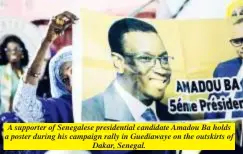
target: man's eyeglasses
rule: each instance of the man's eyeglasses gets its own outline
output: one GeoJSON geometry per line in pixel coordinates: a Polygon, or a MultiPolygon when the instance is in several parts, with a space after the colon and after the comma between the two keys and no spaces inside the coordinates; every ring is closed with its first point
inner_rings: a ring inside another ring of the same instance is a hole
{"type": "Polygon", "coordinates": [[[18,52],[22,52],[24,50],[21,48],[16,48],[12,49],[6,48],[5,49],[4,48],[5,52],[12,52],[10,51],[18,52]]]}
{"type": "Polygon", "coordinates": [[[232,46],[236,47],[240,47],[243,43],[243,37],[241,38],[239,38],[231,39],[230,42],[232,45],[232,46]]]}
{"type": "Polygon", "coordinates": [[[139,61],[141,63],[148,66],[152,67],[156,65],[156,60],[158,60],[161,66],[169,66],[169,61],[170,59],[174,59],[174,57],[171,57],[167,55],[159,56],[155,56],[143,54],[139,55],[141,54],[136,55],[138,54],[131,54],[125,53],[124,56],[130,57],[134,59],[139,61]]]}

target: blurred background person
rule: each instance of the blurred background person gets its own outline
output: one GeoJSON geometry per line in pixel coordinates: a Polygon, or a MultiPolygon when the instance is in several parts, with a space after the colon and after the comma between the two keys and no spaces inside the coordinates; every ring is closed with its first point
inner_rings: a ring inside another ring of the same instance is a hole
{"type": "Polygon", "coordinates": [[[3,41],[0,46],[0,56],[1,54],[0,63],[1,63],[0,70],[0,103],[1,107],[0,109],[0,113],[3,113],[8,111],[12,111],[12,107],[13,99],[14,97],[18,86],[19,80],[23,74],[24,70],[24,67],[27,66],[28,62],[29,62],[28,51],[25,46],[25,45],[22,40],[18,37],[14,35],[7,35],[3,40],[3,41]]]}

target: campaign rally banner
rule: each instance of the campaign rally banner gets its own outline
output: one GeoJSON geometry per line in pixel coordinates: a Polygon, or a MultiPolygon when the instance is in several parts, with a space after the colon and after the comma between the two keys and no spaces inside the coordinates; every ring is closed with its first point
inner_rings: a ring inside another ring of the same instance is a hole
{"type": "MultiPolygon", "coordinates": [[[[80,14],[79,23],[74,25],[73,38],[72,88],[74,123],[30,123],[16,124],[10,123],[4,124],[4,150],[11,150],[101,150],[164,150],[172,153],[181,152],[181,150],[235,150],[235,142],[242,144],[242,134],[239,130],[240,123],[231,120],[234,118],[241,118],[243,105],[241,80],[242,76],[241,66],[243,54],[242,45],[243,47],[242,30],[243,19],[225,20],[193,20],[189,21],[155,20],[142,20],[137,18],[127,17],[123,18],[82,10],[80,14]],[[11,145],[20,145],[14,147],[11,145]]],[[[65,77],[61,77],[64,82],[69,80],[65,77]]],[[[58,109],[57,114],[61,114],[58,109]]]]}
{"type": "Polygon", "coordinates": [[[124,18],[83,10],[80,16],[79,33],[74,33],[74,37],[78,35],[80,39],[74,41],[74,46],[79,47],[74,49],[79,50],[74,52],[81,57],[75,56],[74,63],[75,64],[74,71],[75,72],[74,83],[80,83],[74,86],[74,94],[80,94],[75,98],[79,98],[83,103],[82,117],[84,121],[102,121],[106,120],[125,121],[137,121],[132,110],[138,110],[134,104],[130,106],[129,102],[137,101],[148,106],[155,102],[163,105],[160,111],[156,108],[157,116],[160,121],[167,120],[189,120],[180,116],[191,116],[197,119],[225,119],[238,118],[242,117],[240,111],[243,107],[242,91],[240,69],[242,52],[240,48],[242,41],[240,26],[242,21],[238,19],[182,20],[152,20],[129,18],[124,18]],[[163,117],[174,117],[161,119],[158,112],[163,112],[163,117]],[[130,114],[128,117],[121,115],[126,113],[130,114]],[[174,118],[175,115],[179,115],[179,118],[174,118]],[[92,119],[97,116],[99,119],[92,119]],[[79,70],[83,67],[82,71],[79,70]]]}

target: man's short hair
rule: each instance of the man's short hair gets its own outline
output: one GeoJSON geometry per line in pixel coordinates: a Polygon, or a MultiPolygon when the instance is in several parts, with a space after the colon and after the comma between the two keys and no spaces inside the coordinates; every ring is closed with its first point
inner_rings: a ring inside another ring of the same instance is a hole
{"type": "Polygon", "coordinates": [[[241,23],[243,23],[243,18],[238,19],[236,22],[235,21],[233,25],[243,24],[241,23]]]}
{"type": "Polygon", "coordinates": [[[125,33],[132,32],[137,32],[135,31],[142,32],[148,32],[157,33],[156,29],[150,24],[140,20],[132,18],[126,18],[119,20],[112,24],[112,25],[109,30],[108,35],[108,39],[110,47],[112,52],[115,52],[121,54],[122,56],[124,52],[123,45],[123,36],[125,33]]]}

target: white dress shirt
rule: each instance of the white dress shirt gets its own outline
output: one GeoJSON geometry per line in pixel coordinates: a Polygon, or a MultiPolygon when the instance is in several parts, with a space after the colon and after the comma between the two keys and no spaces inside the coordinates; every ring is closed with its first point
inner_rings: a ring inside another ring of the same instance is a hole
{"type": "Polygon", "coordinates": [[[149,108],[151,108],[155,114],[157,121],[159,121],[159,119],[156,113],[156,103],[154,102],[149,106],[144,105],[143,103],[129,93],[120,85],[119,84],[117,80],[114,83],[114,85],[117,91],[124,101],[128,107],[132,115],[136,122],[143,122],[147,121],[142,117],[142,114],[149,108]]]}

